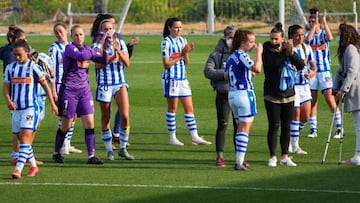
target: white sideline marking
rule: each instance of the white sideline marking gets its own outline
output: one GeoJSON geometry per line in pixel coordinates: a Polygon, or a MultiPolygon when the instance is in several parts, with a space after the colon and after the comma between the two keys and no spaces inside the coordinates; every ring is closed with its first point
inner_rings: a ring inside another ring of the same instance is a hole
{"type": "Polygon", "coordinates": [[[199,186],[193,185],[195,186],[187,185],[189,186],[165,185],[153,185],[131,184],[112,184],[90,183],[33,183],[11,182],[0,182],[0,185],[20,185],[43,186],[78,186],[101,187],[117,187],[140,188],[158,188],[181,189],[199,189],[222,190],[239,190],[270,191],[274,191],[297,192],[307,192],[320,193],[318,192],[325,193],[339,193],[356,194],[360,194],[360,191],[348,190],[336,190],[318,189],[284,188],[277,188],[255,187],[247,187],[225,186],[199,186]]]}

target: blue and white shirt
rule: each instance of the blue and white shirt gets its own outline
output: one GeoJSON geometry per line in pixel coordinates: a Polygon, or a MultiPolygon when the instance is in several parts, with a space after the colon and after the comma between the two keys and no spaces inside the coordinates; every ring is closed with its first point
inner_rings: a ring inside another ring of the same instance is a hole
{"type": "Polygon", "coordinates": [[[306,60],[307,61],[306,66],[303,70],[297,70],[295,76],[295,85],[301,85],[308,84],[308,79],[305,78],[305,76],[311,68],[310,62],[315,60],[313,52],[311,48],[308,44],[303,43],[300,47],[294,47],[294,51],[302,60],[306,60]]]}
{"type": "Polygon", "coordinates": [[[225,70],[225,74],[227,74],[229,81],[229,91],[246,90],[252,90],[254,89],[252,81],[251,69],[254,64],[254,62],[247,53],[240,50],[236,50],[233,54],[230,55],[227,61],[225,70]]]}
{"type": "MultiPolygon", "coordinates": [[[[161,44],[161,48],[162,58],[169,58],[171,61],[171,58],[177,56],[182,53],[182,50],[187,43],[187,40],[181,36],[176,40],[170,35],[166,37],[165,37],[161,44]]],[[[187,79],[186,72],[185,62],[183,58],[171,67],[169,68],[164,68],[164,71],[162,77],[164,79],[182,80],[186,80],[187,79]]]]}
{"type": "Polygon", "coordinates": [[[56,84],[60,84],[62,83],[63,71],[63,59],[66,45],[70,43],[64,44],[63,44],[57,41],[55,41],[50,47],[48,51],[49,56],[52,58],[55,65],[55,73],[54,71],[55,82],[56,84]]]}
{"type": "Polygon", "coordinates": [[[39,79],[44,79],[45,77],[44,73],[41,69],[35,62],[29,60],[24,64],[20,64],[17,60],[7,65],[4,75],[4,83],[11,83],[11,91],[10,93],[11,99],[16,105],[16,110],[21,110],[26,109],[30,107],[38,107],[37,94],[37,88],[38,88],[37,84],[39,79]]]}
{"type": "MultiPolygon", "coordinates": [[[[326,31],[323,29],[321,29],[320,33],[316,34],[315,32],[313,38],[309,43],[308,43],[312,49],[313,51],[316,62],[318,72],[322,72],[331,71],[330,46],[329,42],[327,39],[326,31]]],[[[307,37],[309,33],[309,31],[305,33],[305,37],[307,37]]]]}
{"type": "MultiPolygon", "coordinates": [[[[98,85],[106,85],[110,86],[114,85],[118,85],[126,83],[126,77],[125,79],[124,69],[125,67],[122,61],[114,61],[100,69],[97,69],[96,79],[98,85]]],[[[123,40],[119,40],[120,51],[124,52],[128,52],[126,45],[126,44],[123,40]]],[[[108,55],[113,55],[113,53],[108,53],[108,55]]]]}

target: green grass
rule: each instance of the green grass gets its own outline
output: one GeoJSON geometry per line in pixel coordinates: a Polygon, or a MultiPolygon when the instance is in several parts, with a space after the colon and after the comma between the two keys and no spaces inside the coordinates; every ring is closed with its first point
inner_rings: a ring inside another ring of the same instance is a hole
{"type": "MultiPolygon", "coordinates": [[[[199,133],[207,139],[213,141],[212,146],[193,146],[183,119],[183,111],[180,104],[177,115],[177,132],[179,139],[186,144],[182,147],[168,145],[168,138],[165,120],[166,102],[162,95],[161,80],[162,67],[160,53],[161,36],[141,36],[140,42],[135,48],[131,66],[126,72],[129,85],[129,92],[131,108],[131,133],[129,150],[137,159],[133,161],[126,161],[118,158],[114,161],[105,161],[104,166],[90,166],[85,164],[87,158],[83,135],[83,129],[79,120],[76,125],[72,144],[85,152],[81,154],[65,155],[65,164],[56,164],[51,161],[54,138],[57,127],[57,117],[52,115],[48,105],[45,119],[33,145],[36,157],[45,162],[37,176],[33,178],[26,177],[28,167],[23,170],[24,177],[20,180],[12,180],[10,175],[13,169],[9,164],[9,156],[12,149],[10,116],[2,96],[0,100],[0,190],[1,202],[142,202],[283,202],[287,201],[298,202],[356,202],[360,194],[360,185],[356,182],[360,179],[359,167],[337,165],[339,145],[337,140],[331,140],[328,156],[324,165],[320,164],[323,155],[332,115],[321,96],[318,112],[319,137],[315,139],[307,139],[308,125],[301,135],[301,146],[310,153],[305,156],[293,156],[298,167],[281,167],[271,168],[267,167],[268,149],[266,141],[267,120],[262,97],[263,81],[263,73],[258,74],[254,79],[258,111],[251,130],[247,156],[254,170],[250,172],[233,171],[234,149],[232,142],[232,129],[228,130],[225,151],[226,168],[215,167],[215,143],[216,118],[214,94],[208,80],[203,76],[204,63],[217,42],[219,36],[187,36],[188,40],[195,42],[195,48],[191,54],[191,61],[187,71],[193,94],[193,100],[199,133]]],[[[344,114],[344,127],[346,131],[343,147],[343,159],[351,157],[354,152],[355,136],[351,115],[344,114]]],[[[97,137],[97,156],[105,160],[106,154],[100,136],[100,110],[96,103],[95,126],[97,137]]],[[[29,36],[28,40],[35,49],[46,52],[54,37],[29,36]]],[[[91,70],[91,86],[95,89],[94,71],[91,70]]],[[[332,55],[335,56],[337,45],[332,43],[332,55]]],[[[5,44],[5,37],[0,37],[0,44],[5,44]]],[[[335,69],[338,63],[334,56],[333,64],[335,69]]],[[[257,38],[262,42],[268,38],[257,38]]],[[[125,36],[127,40],[131,37],[125,36]]]]}

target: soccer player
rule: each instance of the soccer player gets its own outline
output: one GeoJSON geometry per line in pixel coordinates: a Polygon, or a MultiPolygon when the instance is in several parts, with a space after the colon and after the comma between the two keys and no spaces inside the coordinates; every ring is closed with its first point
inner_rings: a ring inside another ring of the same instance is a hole
{"type": "Polygon", "coordinates": [[[37,96],[37,83],[40,83],[47,95],[50,102],[53,113],[57,115],[58,114],[58,110],[52,96],[51,91],[46,81],[44,73],[41,68],[28,58],[30,47],[28,43],[25,40],[21,39],[13,44],[13,51],[16,61],[9,64],[6,68],[4,76],[3,93],[8,107],[11,112],[12,126],[12,131],[14,135],[19,137],[20,143],[19,157],[12,175],[13,179],[20,179],[23,168],[26,162],[28,161],[30,165],[30,169],[27,175],[32,177],[36,175],[39,171],[32,148],[32,143],[39,120],[39,106],[37,96]]]}
{"type": "Polygon", "coordinates": [[[176,113],[179,99],[184,109],[184,118],[191,135],[193,145],[209,145],[212,143],[205,140],[198,135],[197,127],[193,109],[191,88],[186,76],[186,67],[189,62],[189,53],[194,47],[193,43],[188,44],[186,39],[181,36],[182,24],[180,20],[176,18],[170,18],[166,20],[163,31],[163,40],[161,43],[162,60],[164,68],[162,79],[164,94],[167,100],[167,104],[166,121],[170,138],[170,145],[185,145],[176,138],[176,113]]]}
{"type": "Polygon", "coordinates": [[[96,47],[91,49],[84,44],[85,36],[84,30],[78,25],[74,25],[71,29],[71,35],[73,42],[65,47],[63,66],[64,73],[63,74],[63,81],[61,85],[58,97],[59,114],[61,117],[62,122],[56,134],[53,158],[54,162],[59,163],[64,163],[63,157],[61,155],[60,151],[67,133],[71,126],[75,116],[81,117],[84,129],[85,142],[86,142],[88,154],[88,164],[103,164],[102,161],[95,157],[95,148],[96,142],[95,142],[94,117],[94,107],[92,94],[88,77],[88,73],[91,60],[95,62],[106,64],[107,60],[107,55],[105,51],[102,55],[99,52],[99,48],[96,47]]]}
{"type": "MultiPolygon", "coordinates": [[[[48,51],[49,56],[54,60],[55,66],[53,71],[54,73],[54,79],[51,85],[52,93],[54,97],[55,101],[57,101],[60,87],[62,82],[63,72],[63,59],[65,47],[69,43],[67,38],[68,32],[67,26],[61,22],[57,22],[53,27],[54,34],[57,39],[50,47],[48,51]]],[[[82,153],[82,150],[77,149],[71,145],[71,139],[74,131],[75,119],[71,126],[66,135],[64,143],[61,149],[61,154],[78,153],[82,153]]],[[[59,117],[58,127],[61,125],[61,118],[59,117]]]]}
{"type": "Polygon", "coordinates": [[[332,89],[333,85],[331,69],[330,52],[330,42],[333,38],[330,29],[327,24],[326,19],[326,9],[324,12],[322,17],[322,21],[324,28],[323,30],[320,26],[319,17],[319,11],[316,7],[315,8],[310,9],[310,13],[309,22],[311,30],[305,33],[305,42],[309,44],[313,50],[316,62],[317,70],[316,76],[309,80],[312,98],[311,107],[311,112],[309,120],[310,128],[310,133],[308,136],[309,138],[313,138],[317,137],[317,112],[318,98],[317,94],[319,86],[321,91],[325,98],[327,104],[333,114],[335,121],[337,130],[334,137],[338,139],[343,130],[342,127],[340,110],[338,109],[333,95],[332,94],[332,89]]]}
{"type": "Polygon", "coordinates": [[[230,52],[232,53],[226,62],[225,77],[229,82],[229,90],[228,101],[234,116],[237,122],[237,130],[234,141],[236,154],[236,162],[234,168],[236,170],[242,170],[247,171],[252,170],[244,160],[247,148],[251,126],[253,122],[254,117],[257,113],[256,108],[256,99],[252,79],[252,74],[261,73],[262,60],[261,56],[263,49],[261,44],[256,45],[255,40],[255,34],[250,31],[237,29],[234,36],[230,52]],[[255,48],[256,47],[256,58],[254,62],[247,53],[255,48]]]}
{"type": "Polygon", "coordinates": [[[310,88],[308,80],[315,76],[317,69],[315,60],[313,52],[310,46],[304,43],[304,32],[303,28],[299,25],[294,24],[288,28],[288,33],[289,39],[293,39],[294,51],[304,62],[306,66],[303,70],[296,71],[295,76],[295,90],[294,113],[294,117],[291,123],[290,128],[290,152],[297,154],[307,154],[307,152],[301,149],[299,145],[300,131],[300,123],[306,123],[309,118],[311,110],[311,100],[312,100],[310,88]]]}
{"type": "Polygon", "coordinates": [[[126,151],[126,144],[128,143],[130,132],[129,103],[126,79],[124,73],[124,69],[130,65],[129,57],[126,45],[124,41],[117,38],[114,34],[114,23],[109,19],[105,19],[99,23],[99,32],[102,32],[103,37],[108,39],[109,44],[105,44],[101,50],[108,49],[108,54],[111,59],[108,64],[95,63],[95,65],[97,70],[96,75],[97,84],[96,99],[99,102],[101,111],[101,117],[102,131],[101,136],[107,152],[107,160],[114,160],[112,144],[112,134],[110,128],[111,106],[112,97],[114,97],[118,108],[117,108],[121,116],[120,133],[120,147],[118,153],[119,157],[123,157],[127,160],[132,160],[135,158],[126,151]]]}

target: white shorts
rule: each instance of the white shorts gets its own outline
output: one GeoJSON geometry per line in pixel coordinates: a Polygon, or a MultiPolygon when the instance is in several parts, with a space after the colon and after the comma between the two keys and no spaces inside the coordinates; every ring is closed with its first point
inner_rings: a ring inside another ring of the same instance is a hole
{"type": "Polygon", "coordinates": [[[307,84],[303,85],[295,85],[294,90],[295,88],[295,96],[294,107],[296,108],[300,108],[300,105],[304,103],[312,100],[311,92],[310,90],[310,86],[307,84]]]}
{"type": "Polygon", "coordinates": [[[228,97],[229,105],[233,113],[233,114],[237,121],[246,122],[252,122],[254,118],[254,117],[257,113],[256,108],[256,100],[254,92],[251,90],[240,90],[236,91],[230,91],[228,97]]]}
{"type": "Polygon", "coordinates": [[[126,86],[124,87],[128,88],[128,85],[125,83],[120,85],[106,86],[102,85],[98,85],[96,91],[96,101],[104,103],[111,103],[112,99],[120,89],[120,88],[126,86]]]}
{"type": "Polygon", "coordinates": [[[12,133],[15,134],[19,134],[21,129],[36,131],[38,123],[39,123],[39,110],[33,107],[30,108],[22,110],[19,110],[11,111],[12,129],[12,133]]]}
{"type": "Polygon", "coordinates": [[[315,76],[309,79],[309,83],[311,91],[317,91],[320,86],[321,91],[327,90],[328,89],[332,89],[333,86],[332,75],[330,71],[325,71],[327,72],[317,72],[315,76]]]}
{"type": "Polygon", "coordinates": [[[176,98],[179,97],[187,97],[192,96],[190,85],[187,79],[183,80],[176,80],[166,79],[162,79],[162,84],[164,93],[164,97],[176,98]]]}

